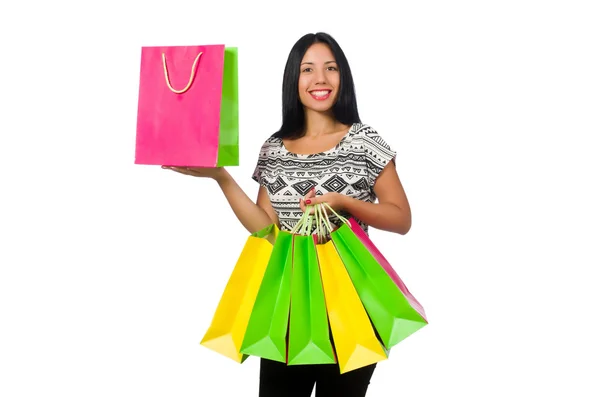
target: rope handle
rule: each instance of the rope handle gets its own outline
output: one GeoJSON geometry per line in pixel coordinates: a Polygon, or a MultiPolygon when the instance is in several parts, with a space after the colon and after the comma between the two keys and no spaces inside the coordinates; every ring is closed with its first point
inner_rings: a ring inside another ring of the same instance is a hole
{"type": "Polygon", "coordinates": [[[324,208],[325,204],[320,204],[318,207],[320,214],[322,225],[324,225],[329,232],[330,234],[333,230],[333,226],[332,226],[326,211],[324,208]]]}
{"type": "Polygon", "coordinates": [[[318,243],[327,243],[327,232],[332,233],[332,228],[330,224],[326,213],[324,209],[322,204],[315,206],[315,211],[317,215],[317,224],[318,222],[317,231],[318,243]]]}
{"type": "Polygon", "coordinates": [[[182,94],[189,90],[193,82],[197,67],[198,62],[202,53],[201,51],[196,57],[193,64],[189,79],[187,85],[183,89],[179,90],[174,89],[170,81],[166,60],[166,56],[164,52],[162,54],[163,67],[166,83],[171,91],[177,94],[182,94]]]}
{"type": "Polygon", "coordinates": [[[343,222],[347,224],[349,224],[349,223],[348,219],[344,217],[339,214],[334,210],[326,203],[322,203],[323,206],[325,207],[339,219],[343,222]]]}
{"type": "Polygon", "coordinates": [[[316,234],[319,241],[325,241],[327,232],[331,233],[333,231],[333,227],[329,219],[328,212],[330,212],[343,222],[349,224],[348,219],[338,213],[326,203],[307,206],[302,216],[291,230],[292,234],[308,235],[311,233],[313,224],[316,224],[316,234]],[[313,214],[309,213],[311,208],[314,209],[313,214]]]}
{"type": "Polygon", "coordinates": [[[309,211],[305,211],[294,227],[290,230],[290,233],[295,234],[301,234],[303,229],[305,228],[305,224],[309,216],[309,211]]]}
{"type": "Polygon", "coordinates": [[[318,217],[316,211],[312,215],[310,209],[315,206],[307,206],[306,209],[301,217],[295,225],[290,231],[291,234],[309,235],[311,234],[313,225],[316,221],[318,227],[318,217]]]}

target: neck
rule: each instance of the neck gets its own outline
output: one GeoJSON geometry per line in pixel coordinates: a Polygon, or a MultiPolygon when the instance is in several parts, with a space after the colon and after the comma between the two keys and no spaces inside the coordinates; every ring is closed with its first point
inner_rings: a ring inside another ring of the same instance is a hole
{"type": "Polygon", "coordinates": [[[325,134],[334,132],[340,129],[340,123],[336,120],[331,112],[324,113],[312,111],[307,109],[305,112],[305,136],[317,136],[325,134]]]}

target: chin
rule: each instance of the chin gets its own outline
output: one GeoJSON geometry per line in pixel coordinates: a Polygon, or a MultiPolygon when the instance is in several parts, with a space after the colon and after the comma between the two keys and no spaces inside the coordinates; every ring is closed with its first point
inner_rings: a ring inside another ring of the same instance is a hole
{"type": "Polygon", "coordinates": [[[303,104],[305,108],[313,111],[321,113],[330,112],[332,109],[335,103],[334,101],[327,101],[323,103],[315,103],[315,101],[311,99],[311,100],[304,102],[303,104]]]}
{"type": "Polygon", "coordinates": [[[331,111],[333,107],[333,103],[329,104],[323,104],[320,106],[308,106],[308,108],[316,112],[326,112],[331,111]]]}

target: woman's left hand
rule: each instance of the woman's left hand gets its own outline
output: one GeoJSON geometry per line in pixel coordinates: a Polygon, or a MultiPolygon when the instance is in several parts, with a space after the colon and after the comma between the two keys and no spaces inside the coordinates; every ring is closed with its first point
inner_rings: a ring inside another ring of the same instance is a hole
{"type": "MultiPolygon", "coordinates": [[[[320,196],[310,196],[300,202],[300,207],[303,212],[307,211],[306,210],[307,206],[312,206],[318,204],[327,203],[334,211],[339,212],[344,210],[345,204],[349,198],[349,197],[339,193],[335,192],[330,192],[320,196]]],[[[313,213],[315,209],[311,208],[311,213],[313,213]]],[[[327,210],[326,206],[324,209],[327,210]]]]}

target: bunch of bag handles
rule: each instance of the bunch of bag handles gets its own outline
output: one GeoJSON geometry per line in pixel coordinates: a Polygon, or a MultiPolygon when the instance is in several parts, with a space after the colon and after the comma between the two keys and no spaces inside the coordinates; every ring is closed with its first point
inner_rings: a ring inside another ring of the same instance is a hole
{"type": "Polygon", "coordinates": [[[291,234],[307,235],[311,235],[313,227],[316,223],[316,229],[314,234],[316,234],[319,243],[326,242],[327,234],[333,232],[333,227],[329,219],[327,212],[328,211],[335,215],[340,220],[345,223],[348,223],[348,219],[339,214],[326,203],[307,206],[301,218],[290,232],[291,234]]]}

